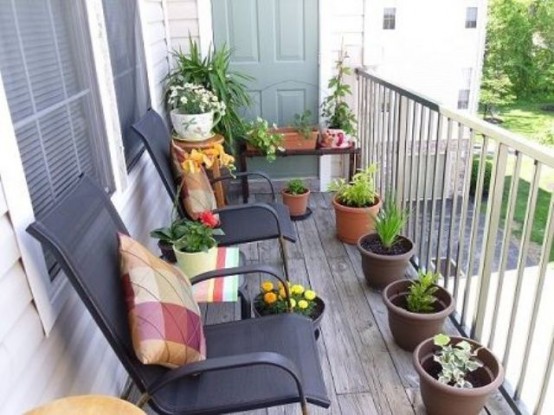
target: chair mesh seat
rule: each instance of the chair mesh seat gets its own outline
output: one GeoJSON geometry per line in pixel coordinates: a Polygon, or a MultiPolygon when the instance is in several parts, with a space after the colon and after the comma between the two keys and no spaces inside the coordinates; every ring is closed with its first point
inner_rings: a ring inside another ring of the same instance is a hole
{"type": "MultiPolygon", "coordinates": [[[[266,365],[205,373],[199,376],[184,379],[165,389],[160,390],[153,398],[152,407],[160,412],[187,415],[212,414],[229,413],[297,402],[297,389],[293,379],[281,369],[266,365]],[[172,401],[172,407],[163,406],[172,401]],[[244,407],[247,401],[248,408],[244,407]]],[[[313,340],[314,328],[311,320],[296,314],[282,314],[243,321],[207,326],[205,331],[208,347],[208,358],[221,357],[253,352],[277,352],[289,358],[297,366],[299,374],[310,373],[302,381],[308,402],[326,407],[329,403],[325,386],[323,382],[318,350],[313,340]]]]}

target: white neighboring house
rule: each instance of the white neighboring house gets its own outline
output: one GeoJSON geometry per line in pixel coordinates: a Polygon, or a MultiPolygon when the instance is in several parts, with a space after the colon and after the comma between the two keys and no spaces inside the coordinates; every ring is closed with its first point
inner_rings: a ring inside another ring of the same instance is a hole
{"type": "Polygon", "coordinates": [[[376,0],[367,3],[365,24],[364,65],[372,69],[378,75],[423,94],[451,108],[475,112],[477,108],[485,43],[487,8],[487,0],[376,0]]]}

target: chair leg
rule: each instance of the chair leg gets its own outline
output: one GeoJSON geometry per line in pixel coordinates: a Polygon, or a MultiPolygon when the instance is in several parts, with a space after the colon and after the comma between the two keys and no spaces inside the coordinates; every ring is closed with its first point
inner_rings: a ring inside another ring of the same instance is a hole
{"type": "Polygon", "coordinates": [[[284,271],[286,281],[290,281],[289,276],[289,269],[287,256],[286,243],[283,237],[281,235],[279,238],[280,250],[284,271]]]}
{"type": "Polygon", "coordinates": [[[243,320],[251,318],[251,304],[249,295],[247,291],[247,286],[243,286],[238,288],[238,294],[240,299],[241,319],[243,320]]]}

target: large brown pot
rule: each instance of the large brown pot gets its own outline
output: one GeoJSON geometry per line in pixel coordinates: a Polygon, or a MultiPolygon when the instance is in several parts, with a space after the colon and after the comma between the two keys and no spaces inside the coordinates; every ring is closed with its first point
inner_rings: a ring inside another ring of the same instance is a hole
{"type": "Polygon", "coordinates": [[[280,192],[282,193],[283,203],[288,207],[290,212],[290,216],[301,216],[305,214],[307,209],[308,201],[310,193],[310,189],[306,192],[301,194],[293,194],[287,193],[284,189],[280,192]]]}
{"type": "Polygon", "coordinates": [[[473,348],[479,348],[477,358],[483,362],[484,366],[471,373],[470,382],[475,386],[471,388],[458,388],[441,383],[437,379],[441,367],[439,363],[433,361],[434,353],[440,348],[433,344],[432,338],[426,340],[419,345],[414,352],[413,357],[415,368],[419,375],[421,395],[428,415],[478,415],[486,403],[488,395],[498,388],[503,381],[504,371],[500,363],[489,349],[470,339],[459,337],[451,337],[451,343],[456,344],[463,340],[469,342],[473,348]]]}
{"type": "Polygon", "coordinates": [[[338,239],[345,243],[355,245],[359,239],[363,235],[374,231],[375,218],[377,215],[382,204],[380,198],[376,197],[374,205],[369,207],[359,208],[350,207],[340,204],[335,197],[332,202],[335,210],[336,222],[336,230],[338,239]]]}
{"type": "Polygon", "coordinates": [[[428,313],[417,313],[408,311],[406,298],[413,281],[409,280],[400,280],[391,283],[383,290],[383,298],[388,311],[389,326],[396,343],[403,349],[409,351],[413,351],[422,341],[442,332],[443,325],[446,318],[451,314],[455,307],[453,298],[448,291],[437,285],[437,290],[434,295],[437,299],[435,303],[435,311],[428,313]]]}
{"type": "Polygon", "coordinates": [[[371,288],[382,290],[389,284],[394,281],[400,280],[405,278],[405,271],[414,252],[415,247],[412,241],[405,237],[399,236],[409,248],[406,252],[396,255],[382,255],[363,248],[364,241],[374,240],[378,239],[378,235],[374,233],[360,236],[357,246],[362,258],[362,268],[366,279],[371,288]]]}

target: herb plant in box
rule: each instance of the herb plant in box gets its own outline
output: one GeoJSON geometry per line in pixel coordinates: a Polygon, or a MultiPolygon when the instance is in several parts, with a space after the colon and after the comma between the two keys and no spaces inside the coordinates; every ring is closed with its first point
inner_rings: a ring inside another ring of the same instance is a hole
{"type": "Polygon", "coordinates": [[[404,350],[413,351],[417,345],[426,339],[434,336],[442,331],[444,322],[454,309],[454,300],[449,292],[437,284],[438,274],[429,271],[425,272],[420,271],[416,280],[403,279],[390,283],[383,292],[383,299],[388,311],[389,326],[396,343],[404,350]]]}
{"type": "Polygon", "coordinates": [[[272,132],[282,134],[282,147],[286,150],[312,150],[316,148],[318,135],[318,129],[314,127],[311,121],[312,116],[311,111],[307,110],[300,114],[295,114],[293,126],[274,129],[272,132]]]}
{"type": "Polygon", "coordinates": [[[202,273],[212,270],[217,258],[217,243],[213,235],[223,235],[223,231],[217,228],[219,221],[209,210],[201,214],[198,221],[183,220],[184,229],[183,236],[173,243],[173,248],[179,268],[190,278],[202,273]]]}
{"type": "Polygon", "coordinates": [[[500,363],[490,350],[471,339],[460,337],[452,337],[442,334],[438,334],[419,344],[413,354],[413,362],[420,379],[420,389],[423,401],[428,415],[476,415],[480,413],[486,403],[488,396],[502,384],[504,377],[504,371],[500,363]]]}
{"type": "Polygon", "coordinates": [[[321,321],[325,307],[325,304],[321,298],[317,296],[316,292],[300,284],[293,284],[289,283],[286,289],[281,282],[275,285],[270,281],[266,281],[261,284],[261,291],[254,299],[254,312],[257,317],[282,313],[290,311],[303,315],[313,320],[317,337],[321,321]]]}
{"type": "Polygon", "coordinates": [[[301,179],[293,179],[288,182],[286,186],[282,191],[283,202],[289,209],[291,217],[299,217],[306,214],[310,191],[301,179]]]}
{"type": "Polygon", "coordinates": [[[332,203],[335,210],[336,220],[336,230],[338,239],[349,244],[356,244],[361,236],[374,230],[374,219],[378,213],[381,205],[381,201],[375,188],[374,177],[376,170],[376,165],[372,165],[355,174],[350,183],[343,179],[338,179],[330,184],[329,190],[336,193],[332,203]]]}
{"type": "Polygon", "coordinates": [[[400,235],[408,217],[407,212],[397,207],[390,196],[375,219],[375,233],[368,233],[360,237],[357,244],[362,260],[362,266],[365,278],[371,287],[379,290],[385,288],[390,282],[404,278],[405,270],[414,251],[414,243],[406,237],[400,235]]]}

